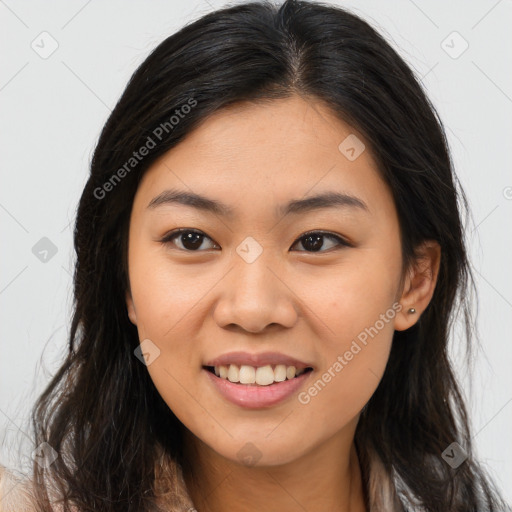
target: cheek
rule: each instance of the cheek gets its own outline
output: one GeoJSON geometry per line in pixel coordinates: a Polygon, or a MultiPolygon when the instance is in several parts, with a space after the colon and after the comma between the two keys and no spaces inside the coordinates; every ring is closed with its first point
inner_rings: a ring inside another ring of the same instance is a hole
{"type": "Polygon", "coordinates": [[[318,351],[321,362],[321,367],[314,381],[298,400],[307,408],[316,408],[334,412],[326,420],[325,429],[333,428],[348,421],[360,412],[375,391],[386,367],[394,333],[394,319],[400,306],[395,300],[401,260],[391,263],[380,253],[369,251],[363,255],[359,254],[356,262],[351,263],[347,260],[344,267],[330,273],[329,280],[321,279],[318,272],[302,281],[300,295],[308,298],[308,305],[318,319],[317,337],[321,339],[321,347],[318,351]]]}
{"type": "Polygon", "coordinates": [[[365,311],[364,315],[353,316],[348,322],[343,322],[343,316],[350,314],[350,310],[338,311],[337,321],[332,321],[334,334],[322,338],[322,364],[317,373],[316,378],[310,385],[303,396],[298,398],[301,404],[315,403],[319,410],[326,408],[340,413],[336,421],[343,423],[358,413],[374,393],[383,374],[388,360],[394,331],[393,324],[395,310],[390,307],[375,311],[374,317],[365,311]]]}
{"type": "Polygon", "coordinates": [[[322,347],[321,354],[322,364],[314,378],[298,397],[299,402],[309,415],[323,414],[323,424],[314,428],[320,428],[326,436],[345,426],[360,413],[375,391],[385,370],[389,356],[394,332],[393,321],[396,312],[389,300],[376,300],[374,295],[369,295],[364,308],[360,308],[357,302],[350,300],[349,294],[346,301],[330,302],[328,307],[323,309],[323,314],[330,327],[328,334],[324,333],[321,342],[322,347]],[[324,415],[322,411],[331,411],[324,415]]]}
{"type": "Polygon", "coordinates": [[[130,258],[130,284],[137,317],[138,334],[141,341],[148,339],[158,347],[158,356],[146,367],[160,395],[182,422],[190,424],[189,411],[196,415],[199,411],[195,410],[191,403],[204,403],[198,390],[194,389],[196,376],[201,372],[201,355],[197,345],[205,317],[208,313],[208,291],[212,289],[223,274],[214,273],[210,270],[201,272],[196,265],[173,265],[160,251],[142,250],[134,248],[130,258]]]}
{"type": "Polygon", "coordinates": [[[218,280],[217,275],[206,271],[202,272],[199,266],[172,263],[158,250],[135,251],[130,262],[130,281],[133,299],[135,303],[139,330],[143,328],[145,337],[172,341],[174,334],[187,326],[189,330],[196,325],[191,319],[201,307],[201,302],[208,290],[212,288],[218,280]]]}
{"type": "Polygon", "coordinates": [[[384,325],[379,321],[378,330],[383,331],[384,337],[389,337],[393,330],[393,323],[388,317],[394,318],[395,310],[391,307],[395,304],[400,275],[400,262],[399,255],[390,255],[380,250],[366,249],[362,251],[348,253],[339,263],[328,268],[312,267],[298,278],[294,287],[302,302],[308,306],[309,316],[316,319],[318,327],[317,335],[323,339],[322,345],[329,350],[342,348],[345,344],[367,328],[373,326],[387,312],[384,325]]]}

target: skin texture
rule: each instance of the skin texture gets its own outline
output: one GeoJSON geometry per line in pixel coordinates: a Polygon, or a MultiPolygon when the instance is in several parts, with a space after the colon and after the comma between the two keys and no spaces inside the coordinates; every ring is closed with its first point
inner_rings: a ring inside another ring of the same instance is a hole
{"type": "Polygon", "coordinates": [[[186,447],[199,487],[187,472],[186,482],[198,512],[223,510],[256,511],[320,510],[360,512],[365,510],[359,466],[353,440],[359,414],[375,390],[386,366],[394,330],[406,329],[415,323],[432,298],[441,251],[435,241],[423,244],[417,266],[403,271],[398,218],[391,193],[379,174],[368,148],[352,162],[337,147],[351,133],[364,140],[361,134],[335,117],[320,101],[294,96],[264,104],[240,104],[216,113],[150,167],[142,179],[133,204],[129,235],[129,291],[126,296],[129,319],[137,326],[140,340],[150,339],[161,352],[147,368],[158,391],[186,428],[186,447]],[[273,407],[250,410],[229,403],[216,391],[202,367],[210,359],[238,349],[253,353],[276,351],[296,357],[314,368],[302,392],[320,378],[350,348],[354,339],[390,310],[395,314],[307,405],[299,402],[296,394],[273,407]],[[329,191],[347,193],[364,201],[368,209],[339,206],[283,216],[276,214],[277,205],[329,191]],[[201,194],[230,206],[235,212],[233,218],[207,213],[186,205],[167,204],[147,209],[149,202],[164,190],[173,188],[201,194]],[[192,228],[206,234],[198,251],[185,251],[181,235],[163,244],[160,239],[176,228],[192,228]],[[302,236],[313,229],[330,232],[350,242],[352,248],[326,236],[319,252],[313,252],[302,236]],[[247,236],[253,237],[264,250],[254,262],[248,264],[235,250],[247,236]],[[256,446],[260,457],[254,465],[245,464],[237,453],[249,442],[256,446]],[[411,306],[417,313],[406,313],[411,306]]]}

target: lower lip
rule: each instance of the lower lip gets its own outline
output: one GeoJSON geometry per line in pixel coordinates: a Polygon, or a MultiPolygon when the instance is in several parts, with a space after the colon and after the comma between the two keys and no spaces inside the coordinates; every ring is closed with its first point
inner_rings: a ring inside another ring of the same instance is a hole
{"type": "Polygon", "coordinates": [[[234,404],[245,408],[254,409],[268,407],[275,405],[284,400],[293,394],[300,388],[313,372],[312,370],[306,372],[298,377],[269,385],[265,386],[233,383],[226,379],[218,377],[213,373],[203,368],[203,370],[216,388],[224,398],[234,404]]]}

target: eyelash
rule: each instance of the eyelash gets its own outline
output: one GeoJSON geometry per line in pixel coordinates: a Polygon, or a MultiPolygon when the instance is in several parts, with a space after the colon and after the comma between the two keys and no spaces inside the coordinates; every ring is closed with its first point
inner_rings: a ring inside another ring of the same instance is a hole
{"type": "MultiPolygon", "coordinates": [[[[354,247],[348,241],[333,233],[319,230],[314,231],[309,231],[303,234],[294,241],[292,247],[301,241],[311,235],[319,235],[338,242],[338,247],[331,248],[327,250],[313,251],[297,251],[300,252],[305,252],[314,254],[319,253],[331,252],[333,250],[337,250],[343,247],[354,247]]],[[[194,233],[200,235],[213,241],[213,240],[200,230],[188,228],[179,228],[168,233],[159,241],[165,245],[171,243],[176,238],[185,233],[194,233]]],[[[192,250],[177,248],[180,251],[193,253],[196,252],[204,252],[204,250],[192,250]]]]}

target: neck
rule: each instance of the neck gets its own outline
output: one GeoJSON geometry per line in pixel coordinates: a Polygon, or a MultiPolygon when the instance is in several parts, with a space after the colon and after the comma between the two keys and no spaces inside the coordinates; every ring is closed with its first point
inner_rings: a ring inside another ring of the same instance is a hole
{"type": "Polygon", "coordinates": [[[353,439],[348,439],[338,434],[299,458],[287,464],[275,466],[246,466],[226,458],[215,452],[187,430],[184,438],[186,458],[183,473],[189,494],[195,507],[198,512],[223,512],[230,509],[240,512],[259,512],[263,510],[278,510],[282,512],[301,510],[315,511],[328,510],[334,512],[366,512],[360,466],[353,439]]]}

